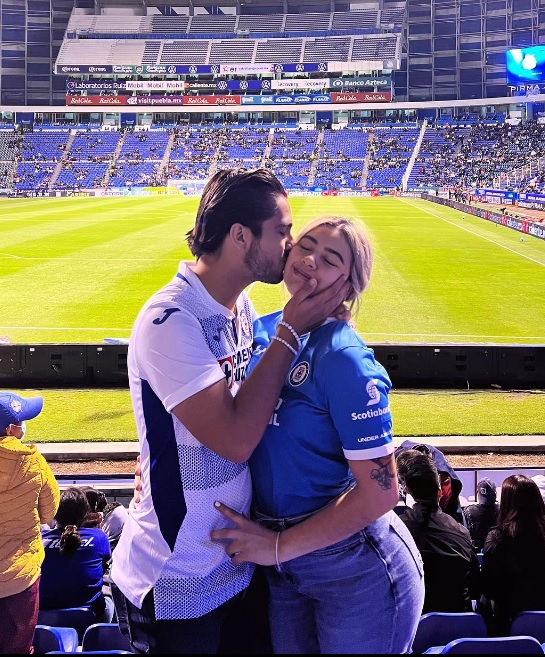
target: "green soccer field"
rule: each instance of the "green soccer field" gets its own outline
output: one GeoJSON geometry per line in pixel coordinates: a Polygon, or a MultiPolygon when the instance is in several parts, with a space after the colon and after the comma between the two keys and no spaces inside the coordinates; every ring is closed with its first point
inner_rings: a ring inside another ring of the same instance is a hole
{"type": "MultiPolygon", "coordinates": [[[[425,201],[393,198],[291,198],[296,227],[319,214],[333,213],[359,217],[367,224],[375,249],[375,264],[370,288],[364,297],[357,327],[367,342],[457,342],[545,344],[545,242],[528,236],[520,243],[520,233],[425,201]]],[[[0,200],[2,282],[0,334],[17,343],[101,342],[106,338],[128,338],[134,318],[145,300],[174,275],[179,260],[191,257],[183,237],[193,222],[198,200],[173,195],[147,198],[86,198],[0,200]]],[[[542,395],[529,392],[510,394],[492,391],[470,394],[450,391],[393,391],[391,400],[397,436],[536,434],[545,433],[542,395]]],[[[124,390],[47,390],[18,392],[24,395],[35,393],[45,396],[44,412],[31,423],[29,438],[34,442],[136,440],[136,431],[128,389],[124,390]]],[[[281,287],[257,284],[249,292],[259,313],[278,309],[286,296],[281,287]]]]}
{"type": "MultiPolygon", "coordinates": [[[[291,198],[295,227],[320,214],[332,213],[360,217],[369,229],[375,249],[375,264],[370,288],[365,295],[356,327],[368,343],[391,342],[545,344],[545,241],[525,235],[523,243],[518,232],[420,199],[331,197],[291,198]]],[[[145,198],[89,198],[17,199],[0,201],[2,281],[0,335],[18,343],[101,342],[106,338],[128,338],[135,316],[145,300],[174,275],[179,260],[191,257],[183,236],[194,220],[198,199],[164,195],[145,198]]],[[[269,312],[281,306],[285,297],[281,286],[257,284],[249,292],[258,312],[269,312]]]]}

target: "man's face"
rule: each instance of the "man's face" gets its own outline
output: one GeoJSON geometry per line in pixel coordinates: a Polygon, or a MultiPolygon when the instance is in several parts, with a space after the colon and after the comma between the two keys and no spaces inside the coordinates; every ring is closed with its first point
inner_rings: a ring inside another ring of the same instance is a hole
{"type": "Polygon", "coordinates": [[[276,209],[271,218],[263,222],[261,238],[254,238],[245,258],[245,264],[251,272],[254,280],[261,282],[275,284],[282,281],[284,268],[288,252],[292,244],[291,230],[293,222],[290,207],[286,197],[280,195],[276,196],[276,209]]]}

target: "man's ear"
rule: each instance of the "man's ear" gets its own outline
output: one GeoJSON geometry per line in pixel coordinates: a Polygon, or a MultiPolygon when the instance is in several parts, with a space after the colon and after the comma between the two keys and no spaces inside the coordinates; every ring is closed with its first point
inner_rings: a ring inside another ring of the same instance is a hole
{"type": "Polygon", "coordinates": [[[237,248],[241,249],[245,251],[249,246],[251,242],[252,233],[250,229],[246,227],[239,223],[236,223],[231,226],[229,233],[229,237],[233,245],[237,248]]]}

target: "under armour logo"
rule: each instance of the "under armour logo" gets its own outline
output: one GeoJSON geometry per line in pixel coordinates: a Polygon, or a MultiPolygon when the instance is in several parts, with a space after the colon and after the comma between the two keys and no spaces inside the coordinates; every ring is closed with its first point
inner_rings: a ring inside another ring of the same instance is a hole
{"type": "Polygon", "coordinates": [[[181,310],[178,308],[170,308],[172,309],[167,309],[163,312],[163,316],[159,318],[154,319],[153,322],[154,325],[160,325],[164,323],[173,313],[178,312],[181,310]]]}

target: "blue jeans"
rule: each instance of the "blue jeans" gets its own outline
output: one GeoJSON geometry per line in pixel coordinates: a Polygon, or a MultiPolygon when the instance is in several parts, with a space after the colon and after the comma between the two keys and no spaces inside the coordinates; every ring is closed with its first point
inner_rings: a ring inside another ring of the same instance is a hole
{"type": "MultiPolygon", "coordinates": [[[[271,566],[264,569],[268,580],[270,593],[269,612],[272,642],[274,654],[401,654],[410,653],[424,601],[423,565],[420,554],[407,528],[394,512],[389,512],[364,529],[331,546],[283,563],[280,569],[271,566]]],[[[257,521],[273,529],[284,529],[307,517],[273,519],[256,514],[257,521]]]]}

